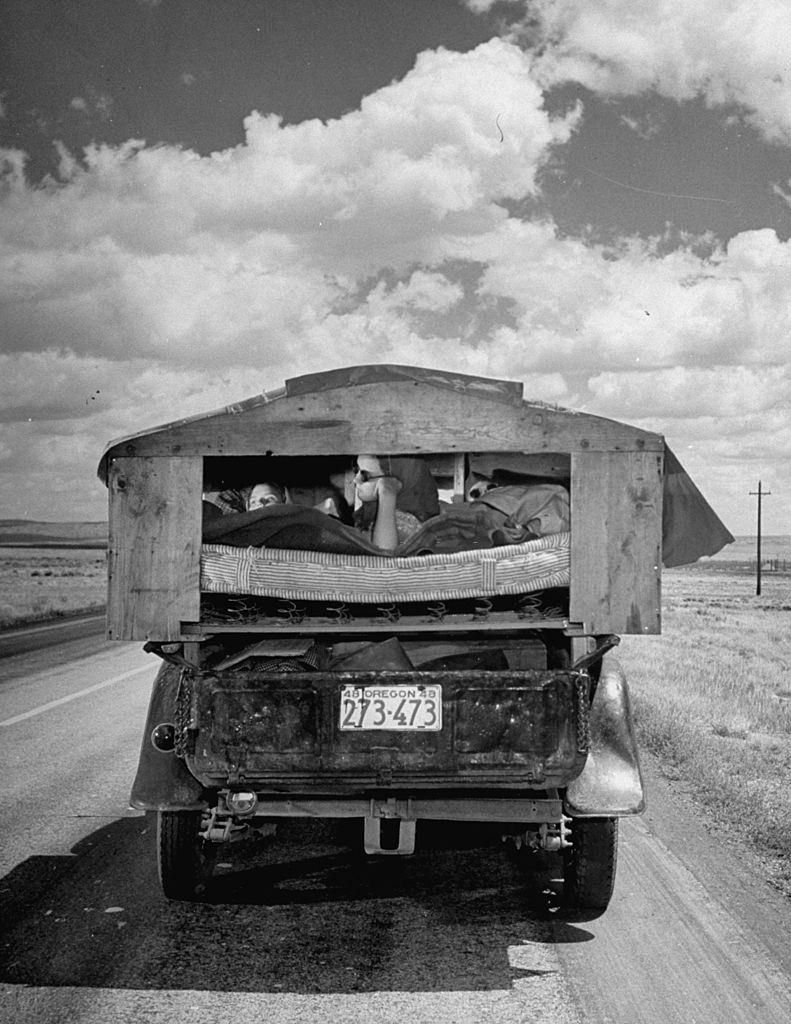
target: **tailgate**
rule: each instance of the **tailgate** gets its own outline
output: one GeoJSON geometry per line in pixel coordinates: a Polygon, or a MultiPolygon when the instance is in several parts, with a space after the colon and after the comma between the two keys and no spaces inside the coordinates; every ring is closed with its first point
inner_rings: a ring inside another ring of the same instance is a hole
{"type": "Polygon", "coordinates": [[[587,754],[589,681],[585,673],[543,670],[486,672],[444,671],[266,673],[232,672],[197,675],[192,684],[188,765],[206,785],[245,784],[336,792],[339,787],[424,786],[524,785],[533,788],[561,787],[581,772],[587,754]],[[435,715],[430,702],[441,696],[441,715],[435,715]]]}

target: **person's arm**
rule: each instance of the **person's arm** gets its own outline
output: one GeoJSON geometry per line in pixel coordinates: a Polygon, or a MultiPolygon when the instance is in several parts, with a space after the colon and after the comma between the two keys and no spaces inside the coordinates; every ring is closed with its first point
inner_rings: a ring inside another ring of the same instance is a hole
{"type": "Polygon", "coordinates": [[[394,477],[382,477],[377,482],[377,493],[378,505],[372,533],[372,540],[375,545],[386,550],[394,550],[398,545],[398,537],[396,523],[396,496],[401,487],[400,482],[394,477]]]}

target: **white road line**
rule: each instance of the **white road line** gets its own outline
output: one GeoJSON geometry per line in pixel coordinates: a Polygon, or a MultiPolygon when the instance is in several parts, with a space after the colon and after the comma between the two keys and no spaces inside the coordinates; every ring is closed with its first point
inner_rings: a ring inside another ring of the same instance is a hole
{"type": "Polygon", "coordinates": [[[39,706],[21,714],[0,722],[0,727],[7,727],[84,696],[144,672],[152,672],[152,667],[147,665],[130,671],[68,695],[39,706]]]}

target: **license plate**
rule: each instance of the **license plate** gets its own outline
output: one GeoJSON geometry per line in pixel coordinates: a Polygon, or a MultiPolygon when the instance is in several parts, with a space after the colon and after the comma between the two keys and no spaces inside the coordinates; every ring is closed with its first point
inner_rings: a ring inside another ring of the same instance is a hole
{"type": "Polygon", "coordinates": [[[363,687],[347,685],[341,688],[340,707],[340,729],[348,731],[371,730],[414,731],[440,731],[442,727],[442,694],[440,685],[363,687]]]}

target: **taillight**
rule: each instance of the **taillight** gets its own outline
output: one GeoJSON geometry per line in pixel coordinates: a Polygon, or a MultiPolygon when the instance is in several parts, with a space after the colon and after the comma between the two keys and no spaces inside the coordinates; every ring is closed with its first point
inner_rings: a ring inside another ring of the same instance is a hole
{"type": "Polygon", "coordinates": [[[226,795],[225,801],[229,811],[236,815],[250,815],[255,811],[258,802],[256,794],[251,791],[233,791],[226,795]]]}

